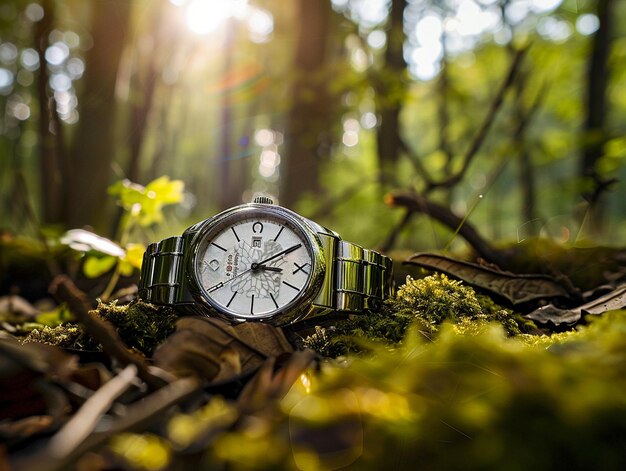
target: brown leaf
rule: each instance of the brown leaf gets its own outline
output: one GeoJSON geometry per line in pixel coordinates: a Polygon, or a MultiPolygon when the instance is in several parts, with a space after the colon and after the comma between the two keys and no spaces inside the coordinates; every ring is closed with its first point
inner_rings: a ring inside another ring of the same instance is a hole
{"type": "Polygon", "coordinates": [[[218,375],[213,379],[217,381],[227,380],[241,374],[241,359],[239,354],[234,348],[227,348],[219,354],[220,368],[218,375]]]}
{"type": "Polygon", "coordinates": [[[531,301],[548,298],[567,297],[571,295],[566,288],[557,283],[554,279],[546,275],[515,274],[497,270],[473,263],[457,260],[437,254],[422,253],[414,255],[403,263],[418,266],[432,270],[442,272],[454,277],[460,279],[468,284],[488,291],[504,298],[516,305],[531,301]]]}
{"type": "Polygon", "coordinates": [[[614,290],[594,300],[572,309],[561,309],[551,304],[542,307],[524,316],[530,319],[545,324],[550,322],[556,325],[565,324],[573,324],[579,321],[584,314],[599,315],[607,311],[621,309],[626,306],[626,283],[619,286],[614,290]]]}
{"type": "Polygon", "coordinates": [[[258,367],[267,359],[293,350],[280,328],[257,322],[250,322],[231,325],[217,318],[197,317],[182,317],[177,322],[177,330],[155,351],[154,360],[156,365],[179,376],[197,375],[210,380],[224,380],[239,374],[248,372],[258,367]]]}
{"type": "Polygon", "coordinates": [[[299,351],[293,352],[279,370],[275,372],[275,362],[273,358],[269,359],[265,362],[252,380],[248,383],[239,396],[238,401],[240,409],[249,414],[264,408],[270,403],[281,399],[289,390],[305,369],[309,367],[316,357],[316,353],[312,350],[306,349],[299,351]]]}
{"type": "Polygon", "coordinates": [[[20,344],[12,337],[0,334],[0,418],[8,426],[0,431],[0,437],[6,432],[8,438],[16,439],[23,438],[21,432],[35,429],[32,427],[12,426],[9,421],[20,421],[29,415],[47,415],[51,417],[53,426],[59,423],[66,417],[69,406],[67,395],[55,382],[60,381],[66,382],[77,369],[76,359],[51,346],[40,344],[20,344]],[[13,431],[17,435],[10,435],[13,431]]]}

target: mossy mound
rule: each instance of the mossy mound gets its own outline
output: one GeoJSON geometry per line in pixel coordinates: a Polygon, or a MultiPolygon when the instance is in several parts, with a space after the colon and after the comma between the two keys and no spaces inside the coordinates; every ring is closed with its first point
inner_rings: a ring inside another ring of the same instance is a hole
{"type": "Polygon", "coordinates": [[[119,306],[114,303],[98,303],[97,313],[101,318],[110,322],[115,326],[121,339],[127,346],[137,350],[150,357],[158,345],[174,332],[177,315],[174,309],[150,304],[139,301],[135,301],[127,305],[119,306]]]}
{"type": "MultiPolygon", "coordinates": [[[[119,306],[114,302],[110,303],[99,302],[97,308],[90,313],[110,322],[116,329],[121,339],[128,347],[136,350],[150,357],[158,345],[174,332],[177,315],[173,309],[149,304],[139,301],[119,306]]],[[[48,325],[29,323],[29,332],[22,342],[39,342],[68,349],[97,351],[101,350],[100,345],[96,342],[85,332],[81,326],[73,322],[66,322],[59,325],[48,325]]]]}
{"type": "Polygon", "coordinates": [[[415,326],[416,333],[430,340],[434,339],[442,323],[453,322],[458,333],[471,333],[484,323],[496,322],[501,324],[509,337],[530,332],[536,328],[534,324],[509,310],[497,305],[488,297],[477,293],[470,287],[443,274],[438,274],[419,279],[407,278],[406,282],[398,291],[395,297],[388,300],[380,312],[370,312],[359,315],[355,315],[331,328],[317,327],[315,332],[304,340],[304,345],[328,356],[334,357],[352,351],[359,351],[370,341],[394,345],[402,342],[409,326],[415,326]]]}
{"type": "Polygon", "coordinates": [[[100,351],[102,347],[87,334],[83,330],[80,325],[73,323],[65,323],[65,324],[54,326],[43,325],[32,329],[24,339],[22,343],[42,343],[68,349],[88,351],[100,351]]]}

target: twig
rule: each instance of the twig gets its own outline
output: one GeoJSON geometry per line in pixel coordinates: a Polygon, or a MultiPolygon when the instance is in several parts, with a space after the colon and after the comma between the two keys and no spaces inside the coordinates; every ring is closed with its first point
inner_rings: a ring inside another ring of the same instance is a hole
{"type": "Polygon", "coordinates": [[[112,325],[94,315],[90,311],[90,304],[84,292],[77,288],[70,278],[64,275],[59,275],[53,281],[50,291],[53,295],[66,302],[71,312],[76,318],[102,347],[107,354],[121,362],[125,366],[132,364],[137,367],[139,377],[152,389],[157,389],[167,384],[164,380],[152,374],[143,359],[126,348],[112,325]]]}
{"type": "Polygon", "coordinates": [[[143,431],[153,421],[164,418],[164,413],[171,407],[182,402],[202,389],[203,383],[198,377],[188,377],[174,381],[136,403],[128,407],[125,414],[114,421],[108,429],[91,435],[61,459],[51,456],[48,447],[41,452],[33,455],[26,450],[22,457],[17,459],[14,463],[14,469],[18,471],[29,471],[33,469],[40,471],[52,471],[68,469],[71,464],[87,452],[103,444],[113,436],[119,433],[133,431],[143,431]]]}
{"type": "Polygon", "coordinates": [[[51,438],[48,444],[48,448],[50,455],[58,459],[62,459],[71,454],[93,431],[102,416],[111,406],[117,397],[128,389],[137,375],[137,368],[131,364],[97,390],[82,406],[63,427],[60,431],[51,438]]]}
{"type": "Polygon", "coordinates": [[[444,171],[449,174],[453,156],[451,145],[448,134],[450,122],[450,118],[447,103],[447,101],[450,85],[448,70],[447,52],[445,45],[447,40],[445,31],[442,40],[443,50],[443,54],[441,62],[441,69],[437,85],[438,101],[439,137],[439,148],[447,158],[444,167],[444,171]]]}
{"type": "Polygon", "coordinates": [[[452,188],[463,178],[473,160],[482,146],[489,131],[495,121],[495,118],[503,103],[506,92],[512,85],[528,48],[524,48],[517,51],[510,66],[507,76],[497,92],[481,125],[475,135],[473,140],[463,158],[463,163],[461,168],[458,173],[440,181],[431,182],[427,190],[427,192],[435,188],[452,188]]]}

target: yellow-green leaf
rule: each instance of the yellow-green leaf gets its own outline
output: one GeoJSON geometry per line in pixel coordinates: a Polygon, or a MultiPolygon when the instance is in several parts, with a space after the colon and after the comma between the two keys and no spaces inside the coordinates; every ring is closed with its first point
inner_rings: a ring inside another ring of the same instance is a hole
{"type": "Polygon", "coordinates": [[[118,261],[117,257],[110,256],[98,257],[92,256],[88,256],[85,260],[83,267],[83,271],[85,275],[89,278],[96,278],[106,273],[112,269],[118,261]]]}
{"type": "Polygon", "coordinates": [[[124,261],[129,263],[133,267],[137,269],[141,269],[144,254],[146,247],[142,244],[131,243],[127,245],[126,249],[126,253],[123,259],[124,261]]]}

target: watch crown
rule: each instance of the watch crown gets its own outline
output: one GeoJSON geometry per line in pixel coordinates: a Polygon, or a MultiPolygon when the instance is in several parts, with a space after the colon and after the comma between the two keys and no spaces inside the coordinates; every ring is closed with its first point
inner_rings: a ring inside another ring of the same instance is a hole
{"type": "Polygon", "coordinates": [[[274,204],[272,199],[266,196],[257,196],[259,197],[255,197],[253,201],[254,203],[267,204],[274,204]]]}

